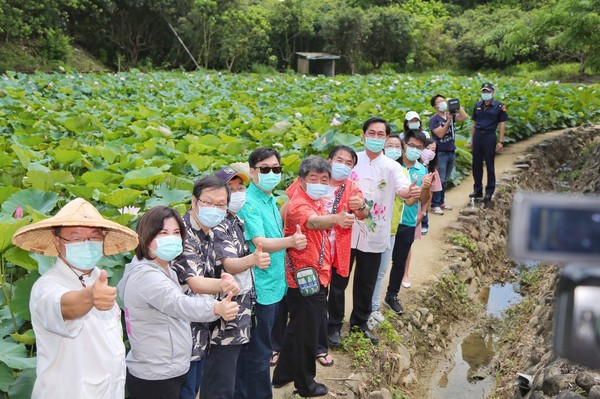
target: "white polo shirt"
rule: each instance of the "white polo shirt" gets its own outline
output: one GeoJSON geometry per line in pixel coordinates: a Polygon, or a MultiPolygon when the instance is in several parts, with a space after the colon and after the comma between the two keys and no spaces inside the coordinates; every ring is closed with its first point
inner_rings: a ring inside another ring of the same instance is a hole
{"type": "MultiPolygon", "coordinates": [[[[116,302],[111,310],[100,311],[93,307],[85,316],[75,320],[64,320],[61,311],[61,298],[66,292],[83,289],[78,277],[59,259],[54,266],[35,282],[31,292],[30,309],[37,347],[37,377],[31,398],[54,399],[77,398],[120,399],[124,398],[125,378],[125,349],[122,339],[121,312],[116,302]]],[[[85,284],[90,287],[100,274],[99,269],[94,268],[90,277],[84,276],[85,284]]]]}
{"type": "Polygon", "coordinates": [[[370,210],[368,217],[362,220],[356,220],[353,226],[352,237],[352,248],[360,250],[364,252],[383,253],[389,245],[389,239],[395,198],[398,193],[410,185],[410,179],[405,169],[397,162],[389,158],[382,153],[374,160],[370,160],[365,151],[357,152],[358,161],[350,177],[362,192],[370,210]]]}

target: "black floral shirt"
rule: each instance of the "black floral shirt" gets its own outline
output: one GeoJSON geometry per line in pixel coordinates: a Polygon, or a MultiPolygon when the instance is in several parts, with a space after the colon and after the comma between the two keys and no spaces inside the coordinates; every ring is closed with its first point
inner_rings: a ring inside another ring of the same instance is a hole
{"type": "MultiPolygon", "coordinates": [[[[213,323],[213,328],[211,332],[211,345],[240,345],[249,342],[251,329],[251,314],[255,293],[254,289],[252,268],[236,274],[234,276],[240,288],[240,293],[233,299],[240,305],[240,310],[236,319],[228,322],[220,319],[213,323]]],[[[228,212],[225,219],[219,225],[212,229],[214,236],[214,246],[219,265],[221,267],[220,261],[224,258],[238,258],[246,256],[250,254],[249,247],[244,237],[244,225],[242,220],[234,214],[228,212]]]]}
{"type": "MultiPolygon", "coordinates": [[[[194,296],[207,295],[194,293],[189,287],[186,282],[189,278],[197,276],[212,277],[216,276],[218,268],[215,247],[214,235],[212,231],[207,234],[203,231],[197,222],[192,218],[189,210],[183,217],[184,222],[186,229],[186,237],[182,254],[171,264],[172,269],[176,272],[178,279],[183,291],[188,295],[194,296]]],[[[207,352],[210,336],[210,323],[205,323],[191,322],[191,331],[193,339],[192,361],[200,360],[207,352]]]]}

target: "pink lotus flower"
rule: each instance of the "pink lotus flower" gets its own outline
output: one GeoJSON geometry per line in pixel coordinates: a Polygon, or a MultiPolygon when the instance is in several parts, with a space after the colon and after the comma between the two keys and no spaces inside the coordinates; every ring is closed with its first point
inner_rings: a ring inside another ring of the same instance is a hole
{"type": "Polygon", "coordinates": [[[21,205],[18,205],[14,213],[14,218],[17,219],[21,219],[23,216],[23,207],[22,209],[21,205]]]}

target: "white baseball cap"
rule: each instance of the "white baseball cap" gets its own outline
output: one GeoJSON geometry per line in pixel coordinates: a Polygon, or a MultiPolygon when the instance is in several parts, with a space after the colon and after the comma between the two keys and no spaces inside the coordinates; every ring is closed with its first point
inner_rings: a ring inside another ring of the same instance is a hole
{"type": "Polygon", "coordinates": [[[407,112],[407,113],[404,119],[408,121],[413,119],[416,118],[420,120],[420,117],[418,113],[414,111],[411,111],[407,112]]]}

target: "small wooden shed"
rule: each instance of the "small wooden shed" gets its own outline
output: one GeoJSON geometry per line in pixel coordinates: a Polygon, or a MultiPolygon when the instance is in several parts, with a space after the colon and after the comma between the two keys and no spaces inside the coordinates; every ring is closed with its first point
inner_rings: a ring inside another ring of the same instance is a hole
{"type": "Polygon", "coordinates": [[[297,62],[297,72],[305,74],[322,74],[328,76],[335,76],[335,60],[340,59],[340,56],[327,53],[305,52],[297,52],[298,59],[297,62]]]}

